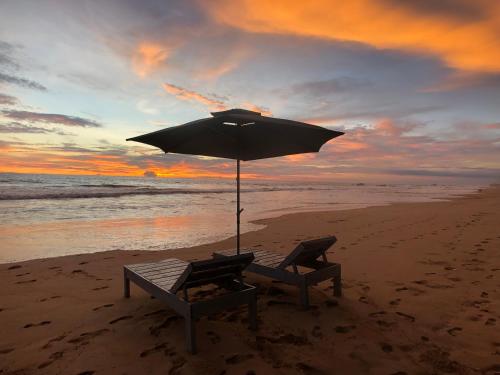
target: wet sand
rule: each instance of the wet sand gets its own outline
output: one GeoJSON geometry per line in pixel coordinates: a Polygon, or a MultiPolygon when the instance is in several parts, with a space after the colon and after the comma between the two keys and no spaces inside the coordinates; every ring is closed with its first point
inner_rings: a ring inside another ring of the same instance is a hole
{"type": "Polygon", "coordinates": [[[190,355],[185,351],[184,322],[163,304],[150,297],[132,284],[130,300],[122,297],[122,265],[157,260],[174,256],[186,260],[208,258],[214,250],[230,249],[235,239],[193,248],[159,252],[119,251],[71,256],[0,265],[0,323],[0,374],[276,374],[429,374],[433,373],[492,374],[500,372],[500,187],[496,186],[471,195],[444,202],[399,204],[354,210],[296,214],[260,221],[268,225],[264,229],[242,235],[243,246],[287,252],[302,240],[333,234],[339,239],[328,254],[330,260],[343,264],[344,297],[334,298],[330,283],[325,282],[311,289],[311,309],[299,309],[297,289],[250,274],[246,278],[247,282],[259,285],[261,290],[258,303],[259,329],[254,333],[246,328],[246,309],[235,310],[202,319],[197,323],[198,355],[190,355]]]}

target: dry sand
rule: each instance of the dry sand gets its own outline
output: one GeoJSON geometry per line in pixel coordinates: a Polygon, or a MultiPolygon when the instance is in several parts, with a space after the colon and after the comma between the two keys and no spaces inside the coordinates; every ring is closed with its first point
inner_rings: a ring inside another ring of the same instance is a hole
{"type": "Polygon", "coordinates": [[[7,374],[365,374],[500,373],[500,187],[496,186],[475,194],[444,202],[405,204],[345,211],[293,214],[265,221],[267,228],[243,235],[243,245],[286,252],[301,240],[334,234],[339,240],[329,253],[329,259],[343,264],[344,297],[333,298],[330,282],[320,284],[311,290],[312,309],[303,312],[297,305],[298,293],[297,289],[249,274],[246,280],[261,287],[258,304],[260,326],[257,332],[246,330],[246,310],[231,311],[198,321],[197,330],[199,354],[190,356],[185,350],[183,321],[163,304],[147,295],[132,284],[132,298],[122,299],[122,265],[176,256],[183,259],[208,258],[213,250],[231,248],[235,239],[193,248],[160,252],[120,251],[72,256],[0,265],[0,374],[7,374]]]}

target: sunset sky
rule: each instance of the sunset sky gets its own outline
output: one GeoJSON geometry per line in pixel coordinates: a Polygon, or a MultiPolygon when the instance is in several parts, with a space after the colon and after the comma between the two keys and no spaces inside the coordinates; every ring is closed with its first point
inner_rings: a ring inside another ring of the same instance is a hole
{"type": "Polygon", "coordinates": [[[124,139],[208,116],[209,112],[237,107],[255,110],[273,116],[309,122],[347,133],[325,145],[320,153],[244,163],[244,177],[360,181],[498,180],[500,173],[500,0],[417,0],[281,1],[258,0],[196,1],[93,1],[5,0],[0,6],[0,172],[81,174],[142,175],[147,171],[174,177],[234,177],[234,161],[164,154],[159,150],[124,139]]]}

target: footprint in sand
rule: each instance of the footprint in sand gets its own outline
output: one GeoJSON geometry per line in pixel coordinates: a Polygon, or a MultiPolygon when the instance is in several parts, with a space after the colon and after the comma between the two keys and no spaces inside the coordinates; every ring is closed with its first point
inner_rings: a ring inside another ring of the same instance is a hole
{"type": "Polygon", "coordinates": [[[216,344],[222,341],[219,335],[212,331],[207,331],[207,335],[209,338],[212,344],[216,344]]]}
{"type": "Polygon", "coordinates": [[[117,318],[110,321],[109,324],[114,324],[120,321],[131,319],[134,317],[130,315],[124,315],[126,316],[122,316],[117,318]]]}
{"type": "Polygon", "coordinates": [[[114,304],[106,304],[104,305],[103,305],[93,308],[93,311],[97,311],[104,308],[108,308],[114,306],[114,304]]]}
{"type": "Polygon", "coordinates": [[[384,342],[380,342],[379,345],[382,351],[386,353],[389,353],[393,351],[393,349],[392,345],[389,344],[384,342]]]}
{"type": "Polygon", "coordinates": [[[168,311],[164,309],[159,309],[161,310],[156,310],[145,314],[142,316],[146,317],[162,314],[166,313],[168,311]]]}
{"type": "Polygon", "coordinates": [[[392,327],[392,326],[396,324],[393,322],[389,322],[382,320],[377,320],[376,323],[380,326],[386,328],[392,327]]]}
{"type": "Polygon", "coordinates": [[[37,281],[37,279],[33,279],[29,280],[21,281],[16,282],[16,284],[24,284],[33,283],[37,281]]]}
{"type": "Polygon", "coordinates": [[[143,358],[149,356],[149,355],[163,350],[167,348],[167,343],[160,343],[152,348],[145,350],[139,354],[139,357],[143,358]]]}
{"type": "Polygon", "coordinates": [[[496,319],[492,318],[489,318],[485,323],[485,325],[492,326],[496,324],[496,319]]]}
{"type": "Polygon", "coordinates": [[[52,353],[49,357],[49,360],[45,362],[44,362],[38,366],[38,369],[42,369],[50,365],[54,362],[62,357],[64,353],[62,352],[54,352],[56,353],[52,353]]]}
{"type": "Polygon", "coordinates": [[[367,297],[366,296],[363,296],[359,297],[358,301],[362,303],[368,304],[369,302],[367,297]]]}
{"type": "Polygon", "coordinates": [[[399,298],[389,301],[389,304],[392,306],[398,306],[400,304],[401,300],[402,299],[399,298]]]}
{"type": "Polygon", "coordinates": [[[51,321],[43,321],[39,323],[29,323],[24,326],[24,328],[28,328],[42,326],[46,325],[51,324],[51,321]]]}
{"type": "Polygon", "coordinates": [[[386,314],[386,311],[377,311],[379,312],[374,312],[369,314],[370,317],[378,317],[386,314]]]}
{"type": "Polygon", "coordinates": [[[7,354],[15,350],[13,349],[15,348],[6,348],[8,349],[4,349],[0,350],[0,354],[7,354]]]}
{"type": "Polygon", "coordinates": [[[300,362],[296,364],[296,368],[306,375],[322,375],[326,374],[325,372],[321,370],[311,366],[305,363],[301,362],[300,362]]]}
{"type": "Polygon", "coordinates": [[[26,273],[17,274],[15,275],[16,277],[20,277],[31,274],[30,272],[26,272],[26,273]]]}
{"type": "Polygon", "coordinates": [[[96,372],[95,371],[87,370],[88,371],[84,371],[77,374],[78,375],[92,375],[96,372]]]}
{"type": "Polygon", "coordinates": [[[472,315],[467,318],[471,321],[480,321],[483,315],[481,314],[477,314],[479,315],[472,315]]]}
{"type": "Polygon", "coordinates": [[[314,326],[311,332],[311,335],[314,337],[319,338],[323,337],[323,335],[321,331],[321,327],[317,325],[315,326],[314,326]]]}
{"type": "Polygon", "coordinates": [[[354,325],[351,325],[347,326],[336,326],[335,328],[335,332],[345,334],[343,333],[348,333],[352,331],[352,330],[356,328],[356,326],[354,325]]]}
{"type": "Polygon", "coordinates": [[[69,340],[66,342],[73,344],[82,344],[84,345],[88,343],[87,339],[88,340],[94,338],[103,334],[110,331],[107,329],[101,329],[96,331],[86,332],[81,334],[77,337],[69,340]]]}
{"type": "Polygon", "coordinates": [[[158,325],[152,326],[149,328],[150,332],[153,336],[159,336],[160,333],[162,329],[168,328],[172,323],[180,319],[181,319],[178,315],[174,315],[166,318],[162,323],[158,325]]]}
{"type": "Polygon", "coordinates": [[[448,334],[452,336],[456,336],[457,333],[463,330],[461,327],[454,327],[452,328],[447,330],[448,334]]]}
{"type": "Polygon", "coordinates": [[[103,290],[109,288],[109,286],[100,286],[102,287],[98,287],[91,289],[95,291],[103,290]]]}
{"type": "MultiPolygon", "coordinates": [[[[184,364],[188,361],[183,357],[178,357],[173,360],[173,362],[172,366],[170,369],[168,373],[168,375],[174,375],[179,373],[178,371],[182,366],[183,368],[184,364]]],[[[171,352],[170,355],[174,355],[176,354],[175,352],[171,352]]]]}
{"type": "Polygon", "coordinates": [[[413,322],[417,319],[415,317],[401,312],[396,312],[397,315],[401,316],[406,319],[412,322],[413,322]]]}
{"type": "Polygon", "coordinates": [[[22,267],[23,266],[18,265],[14,265],[9,267],[6,269],[11,270],[18,269],[22,267]]]}
{"type": "Polygon", "coordinates": [[[51,296],[51,297],[40,299],[39,302],[44,302],[50,299],[54,299],[61,298],[61,296],[51,296]]]}
{"type": "Polygon", "coordinates": [[[253,358],[254,356],[253,354],[249,353],[247,354],[235,354],[226,358],[225,360],[226,364],[232,364],[230,365],[237,364],[238,364],[253,358]]]}
{"type": "Polygon", "coordinates": [[[46,349],[50,347],[52,343],[61,341],[62,340],[67,336],[65,335],[61,335],[57,337],[49,340],[43,347],[42,345],[42,349],[46,349]]]}

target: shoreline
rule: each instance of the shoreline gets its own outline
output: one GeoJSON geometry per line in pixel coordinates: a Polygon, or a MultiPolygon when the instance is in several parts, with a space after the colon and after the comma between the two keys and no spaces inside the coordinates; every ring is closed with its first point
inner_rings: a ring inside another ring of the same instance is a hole
{"type": "MultiPolygon", "coordinates": [[[[477,187],[475,190],[468,193],[458,194],[452,194],[448,196],[438,197],[430,197],[428,201],[420,202],[399,202],[377,203],[363,207],[351,208],[343,208],[336,210],[323,210],[306,209],[302,211],[286,212],[281,213],[276,216],[271,216],[263,218],[248,220],[247,224],[264,225],[264,228],[257,228],[242,233],[242,236],[248,233],[253,233],[265,229],[266,225],[285,216],[292,215],[307,215],[317,213],[327,213],[351,211],[362,210],[373,207],[384,207],[402,204],[412,204],[431,203],[446,202],[473,194],[477,194],[484,190],[495,188],[496,184],[489,184],[491,185],[477,187]]],[[[210,241],[188,247],[181,246],[156,250],[126,249],[114,249],[102,251],[90,252],[84,252],[62,255],[57,255],[46,257],[36,257],[31,259],[0,261],[0,265],[14,264],[36,260],[52,259],[61,257],[72,256],[76,256],[88,254],[95,254],[116,251],[142,251],[151,252],[176,251],[184,249],[188,249],[194,247],[216,245],[231,240],[235,241],[235,235],[230,235],[215,241],[210,241]]],[[[104,223],[116,223],[123,222],[127,223],[133,221],[133,219],[124,217],[125,218],[114,218],[98,219],[97,221],[104,223]]],[[[69,223],[74,225],[78,224],[86,227],[88,223],[92,223],[94,220],[78,220],[69,223]]],[[[53,225],[58,226],[51,222],[36,224],[39,226],[47,227],[51,231],[53,225]]],[[[146,217],[141,220],[153,220],[156,218],[150,218],[146,217]]],[[[279,208],[274,211],[286,211],[286,208],[281,209],[279,208]]]]}
{"type": "Polygon", "coordinates": [[[198,322],[199,354],[192,356],[184,351],[183,321],[164,305],[133,286],[130,300],[122,299],[122,265],[176,257],[187,260],[208,258],[213,250],[233,248],[234,237],[195,247],[156,251],[118,250],[31,260],[0,265],[0,279],[4,287],[1,293],[0,316],[6,327],[0,343],[0,370],[7,374],[126,373],[164,373],[168,370],[172,374],[208,373],[243,374],[253,370],[256,374],[327,374],[335,371],[346,374],[366,373],[383,374],[420,374],[433,373],[492,374],[499,369],[500,343],[495,335],[500,319],[499,263],[500,233],[500,186],[494,185],[481,191],[444,201],[420,203],[401,203],[340,211],[321,211],[288,214],[256,221],[266,227],[242,235],[242,246],[268,249],[286,254],[301,241],[333,234],[339,240],[328,253],[329,260],[342,263],[345,296],[333,299],[330,283],[322,283],[311,289],[311,309],[303,311],[297,307],[298,290],[249,273],[245,280],[260,287],[258,306],[259,328],[257,333],[246,330],[245,311],[232,311],[198,322]]]}

